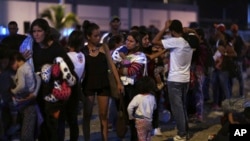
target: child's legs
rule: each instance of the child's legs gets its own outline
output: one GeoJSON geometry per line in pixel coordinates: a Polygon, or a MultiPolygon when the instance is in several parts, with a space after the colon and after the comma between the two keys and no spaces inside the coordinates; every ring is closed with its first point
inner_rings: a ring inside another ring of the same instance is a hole
{"type": "Polygon", "coordinates": [[[151,121],[150,121],[143,119],[136,119],[136,126],[138,138],[138,141],[150,141],[151,137],[151,134],[150,133],[152,128],[151,121]]]}
{"type": "Polygon", "coordinates": [[[32,105],[28,106],[24,109],[22,114],[23,118],[22,121],[21,138],[22,141],[34,141],[35,139],[35,133],[36,121],[37,117],[35,105],[32,105]]]}

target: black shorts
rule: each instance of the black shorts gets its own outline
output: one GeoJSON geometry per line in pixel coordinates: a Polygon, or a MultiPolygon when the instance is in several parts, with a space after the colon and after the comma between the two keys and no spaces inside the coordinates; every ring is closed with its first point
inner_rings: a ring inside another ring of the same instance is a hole
{"type": "Polygon", "coordinates": [[[83,90],[84,96],[94,96],[96,94],[98,96],[110,96],[110,89],[108,86],[107,88],[93,89],[89,89],[83,90]]]}

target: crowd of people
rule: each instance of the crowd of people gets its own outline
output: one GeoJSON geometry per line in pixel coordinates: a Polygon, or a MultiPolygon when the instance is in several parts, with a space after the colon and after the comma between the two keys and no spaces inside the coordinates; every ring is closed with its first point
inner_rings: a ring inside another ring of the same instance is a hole
{"type": "Polygon", "coordinates": [[[70,141],[77,141],[79,136],[78,115],[80,106],[82,109],[82,129],[85,141],[91,141],[91,134],[90,123],[94,105],[97,98],[102,141],[108,141],[108,133],[110,129],[115,130],[116,126],[117,114],[121,100],[111,96],[111,91],[109,74],[111,70],[115,79],[117,91],[122,99],[125,108],[123,112],[126,117],[126,122],[129,127],[131,141],[150,141],[152,130],[154,135],[162,135],[159,123],[159,111],[160,107],[170,111],[177,128],[177,132],[173,139],[175,141],[184,141],[189,139],[189,129],[188,124],[191,120],[197,122],[204,122],[204,101],[212,100],[211,110],[220,110],[222,101],[232,97],[233,78],[237,78],[239,82],[238,97],[244,97],[244,86],[243,73],[249,65],[249,50],[246,43],[238,33],[239,29],[238,24],[232,24],[229,31],[224,24],[214,24],[208,34],[204,28],[197,26],[183,27],[181,19],[167,20],[162,30],[158,30],[152,26],[148,28],[144,26],[134,26],[126,32],[120,30],[121,21],[119,17],[115,16],[110,19],[110,31],[102,36],[99,24],[86,20],[82,23],[82,29],[76,29],[67,37],[66,42],[60,42],[60,33],[50,26],[45,19],[38,18],[33,21],[30,27],[30,33],[26,35],[19,35],[17,22],[11,21],[8,25],[10,35],[2,40],[0,46],[0,140],[6,141],[16,137],[23,141],[33,141],[37,139],[41,141],[63,141],[65,137],[65,122],[69,125],[70,141]],[[208,92],[212,87],[212,95],[208,92]],[[160,98],[164,98],[164,106],[160,98]]]}

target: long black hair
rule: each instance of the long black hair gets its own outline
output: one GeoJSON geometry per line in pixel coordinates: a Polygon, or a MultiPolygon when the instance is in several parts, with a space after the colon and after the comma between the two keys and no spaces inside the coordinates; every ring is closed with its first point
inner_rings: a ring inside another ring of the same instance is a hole
{"type": "Polygon", "coordinates": [[[140,33],[136,31],[131,31],[133,32],[128,33],[127,37],[130,36],[132,36],[136,43],[140,44],[137,46],[132,50],[133,52],[142,51],[142,44],[141,37],[140,33]]]}
{"type": "Polygon", "coordinates": [[[37,18],[39,19],[35,19],[32,23],[30,29],[30,36],[31,34],[33,38],[33,30],[34,26],[37,26],[41,28],[45,33],[45,37],[43,41],[41,42],[46,46],[48,46],[48,41],[51,40],[50,34],[51,32],[51,28],[46,20],[41,18],[37,18]]]}
{"type": "Polygon", "coordinates": [[[69,36],[68,41],[68,46],[75,49],[76,52],[79,52],[82,46],[84,41],[84,37],[83,32],[78,30],[74,30],[74,32],[73,30],[69,36]]]}
{"type": "Polygon", "coordinates": [[[91,36],[94,29],[95,30],[101,28],[95,23],[93,23],[89,22],[91,21],[85,20],[82,25],[82,29],[83,29],[85,39],[88,40],[88,36],[91,36]]]}

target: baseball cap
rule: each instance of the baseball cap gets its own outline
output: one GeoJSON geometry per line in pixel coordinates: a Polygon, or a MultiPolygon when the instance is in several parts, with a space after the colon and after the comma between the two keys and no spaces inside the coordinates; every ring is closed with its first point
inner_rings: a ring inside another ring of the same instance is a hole
{"type": "Polygon", "coordinates": [[[117,16],[112,16],[110,20],[110,22],[112,22],[116,21],[120,22],[120,18],[117,16]]]}
{"type": "Polygon", "coordinates": [[[227,29],[226,28],[224,24],[222,23],[218,24],[214,24],[214,26],[218,31],[223,32],[227,29]]]}

